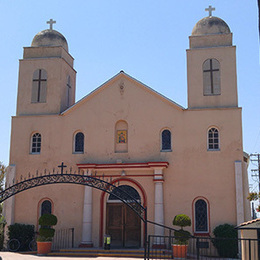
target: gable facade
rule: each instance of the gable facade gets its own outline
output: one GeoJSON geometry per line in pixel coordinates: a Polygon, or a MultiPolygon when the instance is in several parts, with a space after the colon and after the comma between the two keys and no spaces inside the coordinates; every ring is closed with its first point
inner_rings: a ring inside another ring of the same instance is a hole
{"type": "MultiPolygon", "coordinates": [[[[18,180],[30,173],[43,173],[57,167],[61,162],[65,163],[69,172],[79,171],[104,178],[110,182],[121,186],[135,196],[147,209],[148,219],[171,227],[175,215],[184,213],[192,218],[191,233],[202,235],[211,235],[214,227],[223,223],[238,224],[250,218],[249,204],[246,200],[247,188],[247,166],[243,152],[241,108],[237,104],[237,92],[235,66],[235,48],[230,41],[230,31],[216,41],[208,40],[212,35],[191,35],[191,47],[187,52],[188,64],[188,108],[184,108],[151,89],[122,71],[75,104],[75,81],[76,73],[73,67],[73,59],[63,46],[46,46],[38,45],[25,48],[24,58],[20,63],[17,110],[17,114],[12,119],[10,158],[7,181],[11,183],[14,178],[18,180]],[[44,98],[37,97],[41,88],[39,79],[35,84],[40,70],[44,70],[44,98]],[[217,76],[212,72],[211,59],[218,59],[217,76]],[[209,63],[206,68],[205,62],[209,63]]],[[[37,220],[45,204],[58,218],[57,229],[74,228],[76,245],[102,247],[104,234],[111,233],[113,246],[130,246],[141,247],[144,242],[144,226],[128,208],[105,192],[85,186],[69,184],[55,184],[38,187],[18,194],[5,202],[5,212],[8,223],[24,223],[37,225],[37,220]]],[[[160,227],[148,226],[148,234],[163,235],[166,231],[160,227]]],[[[218,37],[213,33],[212,38],[218,37]]]]}

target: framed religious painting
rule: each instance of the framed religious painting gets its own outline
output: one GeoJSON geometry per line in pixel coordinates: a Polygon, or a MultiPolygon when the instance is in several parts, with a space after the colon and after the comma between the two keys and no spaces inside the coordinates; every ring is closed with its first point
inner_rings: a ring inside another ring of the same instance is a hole
{"type": "Polygon", "coordinates": [[[121,144],[120,143],[124,144],[122,143],[127,143],[127,130],[118,130],[117,133],[117,143],[121,144]]]}

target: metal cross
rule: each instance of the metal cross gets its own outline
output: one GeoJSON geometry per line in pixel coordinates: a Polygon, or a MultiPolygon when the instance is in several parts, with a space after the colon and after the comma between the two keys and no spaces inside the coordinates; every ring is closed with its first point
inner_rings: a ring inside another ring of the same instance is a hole
{"type": "Polygon", "coordinates": [[[215,11],[215,8],[210,5],[209,6],[209,7],[204,10],[209,12],[209,16],[212,16],[212,11],[215,11]]]}
{"type": "Polygon", "coordinates": [[[63,174],[63,169],[67,167],[68,166],[64,165],[63,161],[61,164],[62,165],[60,165],[57,167],[61,168],[61,174],[63,174]]]}
{"type": "Polygon", "coordinates": [[[50,24],[50,29],[52,32],[53,28],[53,24],[54,24],[57,22],[52,19],[51,19],[45,23],[50,24]]]}

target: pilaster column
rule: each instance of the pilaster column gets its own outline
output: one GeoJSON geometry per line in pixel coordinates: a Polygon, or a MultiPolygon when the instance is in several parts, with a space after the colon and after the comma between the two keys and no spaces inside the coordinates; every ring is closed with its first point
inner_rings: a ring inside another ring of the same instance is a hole
{"type": "MultiPolygon", "coordinates": [[[[93,247],[92,236],[92,187],[88,186],[85,186],[84,189],[84,195],[83,214],[82,233],[82,241],[80,245],[80,247],[93,247]]],[[[91,173],[92,172],[88,170],[87,172],[84,172],[84,174],[90,175],[91,173]]]]}
{"type": "MultiPolygon", "coordinates": [[[[5,218],[7,225],[5,226],[8,226],[12,224],[14,224],[14,212],[15,196],[13,196],[4,202],[3,210],[3,214],[5,218]]],[[[6,179],[7,187],[13,185],[13,180],[15,180],[16,176],[16,167],[15,165],[11,165],[7,167],[6,179]]]]}
{"type": "Polygon", "coordinates": [[[243,179],[242,162],[240,161],[235,161],[235,174],[236,192],[236,201],[237,219],[237,225],[242,223],[245,221],[244,218],[244,207],[243,194],[244,196],[243,187],[243,179]]]}
{"type": "MultiPolygon", "coordinates": [[[[154,222],[164,225],[164,211],[163,192],[163,180],[164,182],[163,175],[163,168],[154,168],[154,181],[155,187],[154,191],[155,196],[154,201],[154,222]]],[[[154,235],[164,236],[164,228],[159,226],[155,225],[154,230],[154,235]]]]}

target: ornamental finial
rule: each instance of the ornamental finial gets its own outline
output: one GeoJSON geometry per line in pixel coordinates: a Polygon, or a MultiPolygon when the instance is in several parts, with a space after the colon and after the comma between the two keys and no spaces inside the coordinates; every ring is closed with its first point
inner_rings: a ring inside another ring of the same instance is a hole
{"type": "Polygon", "coordinates": [[[53,24],[54,24],[57,22],[52,19],[51,19],[45,23],[50,24],[50,29],[52,32],[53,28],[53,24]]]}
{"type": "Polygon", "coordinates": [[[209,16],[212,16],[212,11],[215,11],[215,8],[210,5],[209,6],[209,7],[204,10],[209,12],[209,16]]]}

